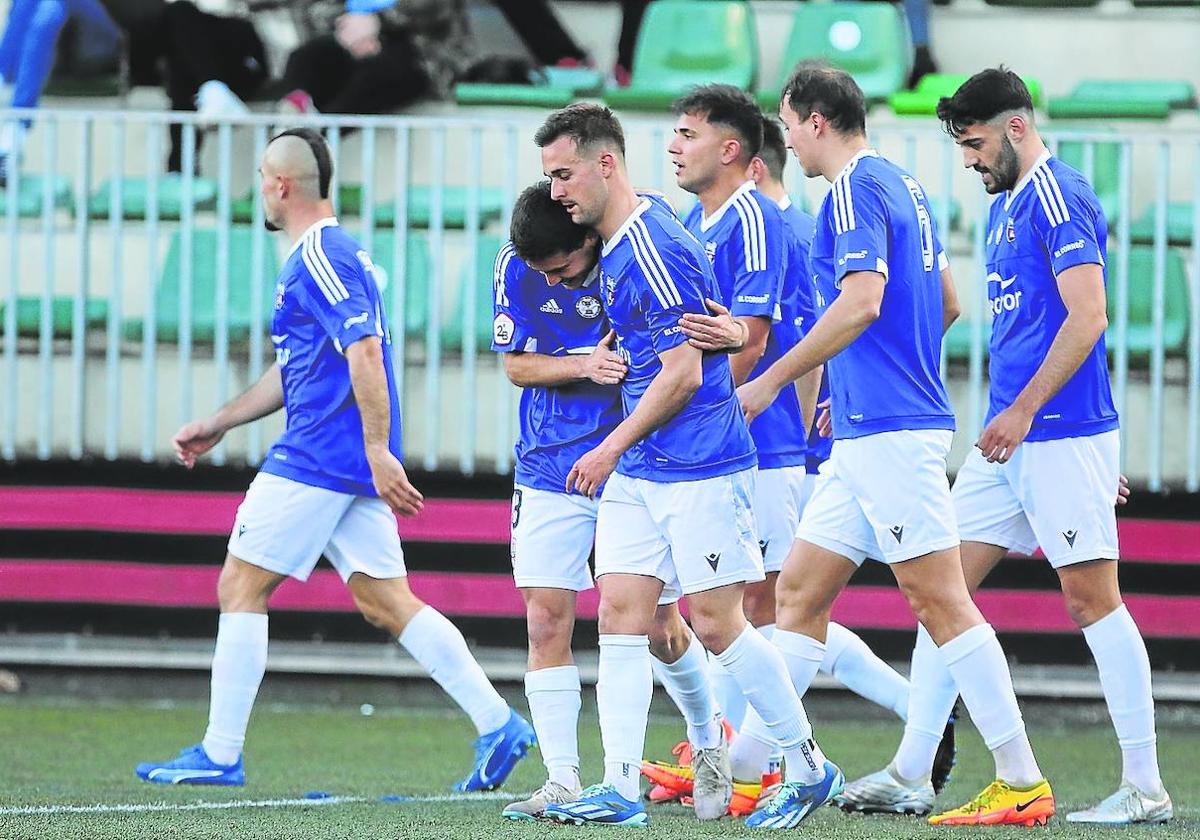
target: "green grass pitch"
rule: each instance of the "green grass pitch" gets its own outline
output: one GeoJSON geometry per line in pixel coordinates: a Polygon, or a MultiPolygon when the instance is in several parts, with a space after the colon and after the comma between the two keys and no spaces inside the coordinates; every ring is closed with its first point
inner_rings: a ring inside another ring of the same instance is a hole
{"type": "MultiPolygon", "coordinates": [[[[384,709],[365,717],[357,708],[283,707],[266,703],[255,711],[248,743],[248,783],[245,788],[157,787],[138,782],[131,771],[136,761],[166,757],[198,738],[205,724],[205,707],[194,702],[170,708],[148,704],[9,698],[0,700],[0,839],[25,838],[264,838],[403,838],[481,840],[588,837],[616,833],[648,838],[739,837],[759,835],[732,821],[701,825],[681,806],[653,807],[648,829],[585,829],[503,821],[499,816],[502,800],[380,802],[382,795],[439,796],[467,769],[473,732],[463,717],[441,709],[384,709]],[[313,790],[367,801],[308,806],[296,804],[218,809],[191,805],[239,801],[292,800],[313,790]],[[141,805],[158,802],[164,809],[27,814],[13,811],[34,807],[141,805]]],[[[1166,721],[1159,738],[1163,771],[1176,805],[1176,821],[1166,826],[1125,829],[1077,828],[1058,818],[1045,829],[938,829],[914,818],[852,817],[828,807],[797,830],[820,840],[957,836],[999,838],[1026,837],[1029,830],[1063,838],[1137,838],[1200,837],[1200,734],[1193,722],[1166,721]]],[[[1094,723],[1069,722],[1026,705],[1032,740],[1057,793],[1060,814],[1114,789],[1120,756],[1104,714],[1093,714],[1094,723]]],[[[828,708],[850,709],[837,716],[814,709],[818,735],[826,752],[853,778],[881,766],[898,742],[900,727],[892,721],[844,718],[856,708],[851,702],[828,708]]],[[[973,727],[961,725],[959,764],[941,804],[958,804],[990,780],[990,761],[973,727]]],[[[664,757],[682,730],[665,705],[657,705],[647,741],[649,753],[664,757]]],[[[599,773],[599,739],[593,710],[586,712],[580,727],[585,781],[594,781],[599,773]]],[[[543,780],[536,752],[521,764],[506,788],[523,793],[543,780]]]]}

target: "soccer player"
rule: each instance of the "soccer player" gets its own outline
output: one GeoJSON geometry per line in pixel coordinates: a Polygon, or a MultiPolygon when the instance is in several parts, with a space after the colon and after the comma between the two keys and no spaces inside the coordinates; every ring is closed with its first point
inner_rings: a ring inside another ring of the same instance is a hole
{"type": "MultiPolygon", "coordinates": [[[[1082,175],[1048,153],[1035,125],[1031,97],[1023,81],[1009,69],[982,70],[938,104],[938,117],[963,150],[964,165],[979,172],[985,190],[994,196],[987,225],[987,289],[992,315],[989,370],[990,406],[985,429],[958,474],[952,493],[962,538],[962,561],[968,586],[974,591],[1010,550],[1028,554],[1040,546],[1059,577],[1067,607],[1090,647],[1122,752],[1123,766],[1119,789],[1092,808],[1067,814],[1067,821],[1115,824],[1168,821],[1174,810],[1159,774],[1149,660],[1141,634],[1121,599],[1117,575],[1118,543],[1113,495],[1119,480],[1119,425],[1111,394],[1105,349],[1107,222],[1094,192],[1082,175]]],[[[913,660],[914,693],[935,717],[954,698],[956,687],[937,658],[919,647],[913,660]]],[[[907,737],[892,765],[909,764],[917,773],[928,760],[919,748],[906,751],[907,737]]],[[[879,796],[903,795],[901,790],[879,790],[879,796]]]]}
{"type": "Polygon", "coordinates": [[[150,783],[243,785],[243,745],[250,713],[266,666],[269,596],[288,576],[305,581],[323,553],[342,576],[365,619],[392,635],[470,717],[478,732],[475,767],[454,788],[464,792],[498,787],[534,742],[534,731],[496,692],[469,651],[462,634],[442,615],[410,592],[394,514],[414,515],[423,508],[422,496],[410,483],[401,461],[401,429],[388,326],[369,255],[339,226],[328,197],[333,168],[329,148],[318,131],[294,128],[269,142],[261,162],[261,193],[268,229],[284,231],[293,245],[277,282],[272,334],[277,360],[256,384],[208,418],[185,424],[172,439],[178,459],[189,468],[231,429],[286,408],[287,426],[271,449],[238,510],[218,586],[221,613],[212,668],[209,726],[201,743],[183,750],[175,760],[139,764],[136,775],[150,783]]]}
{"type": "MultiPolygon", "coordinates": [[[[784,754],[789,787],[816,807],[841,789],[841,772],[825,759],[811,739],[811,728],[776,650],[745,621],[741,603],[744,584],[764,578],[751,509],[756,456],[749,432],[739,413],[727,356],[694,349],[679,329],[684,312],[704,312],[704,300],[718,295],[706,254],[671,212],[633,192],[625,167],[623,131],[609,109],[596,105],[576,104],[551,115],[535,135],[554,196],[568,209],[574,222],[596,229],[603,241],[600,279],[606,311],[629,369],[622,383],[624,418],[602,443],[573,464],[567,485],[591,496],[606,482],[597,521],[596,572],[600,590],[600,658],[597,696],[605,758],[604,783],[587,788],[576,802],[548,806],[546,814],[559,821],[629,825],[647,822],[637,786],[652,686],[648,634],[663,590],[688,596],[692,624],[701,642],[734,677],[770,727],[784,754]]],[[[728,754],[722,743],[704,751],[703,775],[724,782],[723,814],[730,796],[728,754]]],[[[697,772],[697,797],[703,780],[697,772]]]]}
{"type": "MultiPolygon", "coordinates": [[[[833,185],[821,205],[810,261],[824,313],[800,343],[767,371],[738,390],[747,418],[758,417],[784,387],[824,362],[830,375],[834,445],[803,515],[796,542],[778,581],[775,643],[782,651],[798,691],[805,692],[823,659],[829,607],[859,565],[869,556],[887,562],[919,621],[940,648],[972,718],[996,760],[997,780],[975,802],[969,818],[976,822],[1044,822],[1053,812],[1053,796],[1032,754],[1001,646],[968,594],[959,557],[959,543],[945,464],[955,422],[939,372],[941,336],[957,313],[947,289],[953,284],[921,184],[866,146],[864,95],[846,72],[807,62],[798,68],[784,88],[780,109],[791,146],[807,177],[823,176],[833,185]]],[[[790,807],[777,798],[762,815],[790,807]]]]}

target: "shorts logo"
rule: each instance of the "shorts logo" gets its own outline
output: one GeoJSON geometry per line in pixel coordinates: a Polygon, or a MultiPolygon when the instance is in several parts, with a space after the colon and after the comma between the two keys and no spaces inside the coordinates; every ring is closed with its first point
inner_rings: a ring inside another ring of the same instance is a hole
{"type": "Polygon", "coordinates": [[[494,332],[493,337],[496,344],[502,346],[507,346],[513,341],[515,325],[511,317],[506,314],[502,313],[495,317],[494,324],[494,332]]]}
{"type": "Polygon", "coordinates": [[[1076,530],[1071,530],[1062,532],[1063,537],[1068,543],[1069,547],[1073,548],[1074,544],[1078,531],[1076,530]]]}
{"type": "Polygon", "coordinates": [[[704,558],[714,572],[718,571],[717,570],[721,554],[719,553],[711,553],[705,556],[704,558]]]}
{"type": "Polygon", "coordinates": [[[595,319],[601,314],[601,305],[600,300],[596,297],[590,295],[581,298],[576,302],[575,307],[578,315],[586,319],[595,319]]]}
{"type": "Polygon", "coordinates": [[[764,558],[767,553],[769,545],[769,540],[759,540],[759,547],[764,558]]]}
{"type": "Polygon", "coordinates": [[[902,543],[904,527],[903,525],[898,525],[890,527],[889,531],[896,540],[898,544],[902,543]]]}
{"type": "Polygon", "coordinates": [[[241,538],[247,530],[247,526],[243,523],[240,523],[238,527],[238,537],[241,538]]]}

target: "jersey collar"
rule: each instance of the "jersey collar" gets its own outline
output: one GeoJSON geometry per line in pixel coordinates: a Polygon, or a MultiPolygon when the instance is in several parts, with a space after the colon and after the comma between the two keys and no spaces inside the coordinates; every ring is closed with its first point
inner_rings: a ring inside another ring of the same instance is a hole
{"type": "Polygon", "coordinates": [[[598,259],[596,263],[593,267],[582,284],[580,288],[586,289],[591,287],[596,282],[600,272],[600,265],[598,259]]]}
{"type": "Polygon", "coordinates": [[[1036,171],[1048,162],[1051,156],[1049,150],[1045,150],[1030,169],[1006,196],[1004,208],[1007,210],[1021,191],[1028,185],[1036,171]]]}
{"type": "Polygon", "coordinates": [[[285,258],[289,258],[300,246],[303,241],[316,231],[324,228],[338,225],[338,221],[336,217],[330,216],[321,219],[313,223],[296,241],[289,250],[285,258]]]}
{"type": "Polygon", "coordinates": [[[857,153],[847,162],[843,168],[834,179],[835,183],[849,174],[855,167],[859,161],[865,157],[878,157],[878,152],[871,148],[864,148],[857,153]]]}
{"type": "Polygon", "coordinates": [[[700,229],[705,232],[709,230],[719,222],[725,213],[739,197],[747,194],[751,191],[755,190],[756,186],[754,180],[746,180],[738,189],[734,191],[724,203],[710,216],[704,216],[702,211],[700,225],[700,229]]]}
{"type": "Polygon", "coordinates": [[[632,226],[644,212],[650,208],[651,204],[651,200],[643,198],[631,214],[626,219],[610,239],[605,243],[601,252],[602,256],[608,256],[632,226]]]}
{"type": "Polygon", "coordinates": [[[784,211],[792,207],[793,203],[789,195],[785,195],[782,199],[777,202],[780,209],[784,211]]]}

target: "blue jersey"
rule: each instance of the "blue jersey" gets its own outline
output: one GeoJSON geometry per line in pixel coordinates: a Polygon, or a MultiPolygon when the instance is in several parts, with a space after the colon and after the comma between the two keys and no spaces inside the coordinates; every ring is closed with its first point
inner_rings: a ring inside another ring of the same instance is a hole
{"type": "MultiPolygon", "coordinates": [[[[632,413],[652,380],[662,368],[659,355],[687,341],[678,324],[684,312],[707,314],[704,297],[722,300],[702,246],[689,234],[678,219],[659,204],[645,198],[603,248],[600,265],[607,314],[618,339],[617,349],[629,366],[621,390],[625,416],[632,413]]],[[[681,411],[622,455],[616,471],[624,475],[663,483],[696,480],[733,473],[756,465],[755,449],[735,394],[726,354],[703,354],[703,384],[681,411]]]]}
{"type": "Polygon", "coordinates": [[[820,208],[810,262],[823,310],[839,295],[844,277],[851,272],[867,271],[883,273],[886,283],[879,318],[827,365],[831,394],[834,437],[841,440],[897,430],[954,429],[954,417],[939,370],[943,325],[943,300],[940,273],[946,263],[923,189],[910,175],[869,149],[854,157],[835,179],[820,208]]]}
{"type": "Polygon", "coordinates": [[[376,496],[365,452],[361,416],[353,394],[345,349],[362,338],[378,335],[384,343],[383,359],[391,407],[389,449],[398,458],[402,458],[399,401],[391,359],[391,340],[370,256],[331,217],[315,223],[292,248],[277,281],[271,336],[281,373],[287,419],[284,433],[268,452],[261,471],[338,492],[367,496],[376,496]]]}
{"type": "MultiPolygon", "coordinates": [[[[1055,277],[1066,269],[1085,264],[1097,264],[1105,271],[1107,223],[1094,191],[1081,174],[1047,153],[1009,194],[996,198],[990,209],[987,243],[987,289],[992,317],[990,348],[990,400],[988,420],[1011,405],[1041,365],[1067,314],[1055,277]]],[[[1026,441],[1041,441],[1096,434],[1118,428],[1119,422],[1111,393],[1103,334],[1080,367],[1035,416],[1026,441]]]]}
{"type": "MultiPolygon", "coordinates": [[[[496,256],[494,279],[494,323],[492,349],[498,352],[528,352],[556,356],[590,353],[609,330],[599,295],[598,271],[580,289],[570,289],[560,284],[550,287],[543,274],[526,266],[508,242],[496,256]]],[[[564,492],[569,471],[579,458],[599,444],[622,419],[619,386],[602,386],[586,380],[554,387],[531,387],[523,389],[520,402],[520,430],[516,450],[515,483],[547,491],[564,492]]]]}
{"type": "MultiPolygon", "coordinates": [[[[776,203],[756,190],[749,180],[710,216],[705,217],[700,203],[692,207],[683,224],[705,246],[722,298],[730,303],[731,314],[736,317],[765,317],[772,322],[763,355],[750,373],[749,379],[755,379],[799,341],[800,331],[814,320],[811,294],[806,296],[807,308],[801,313],[800,284],[811,286],[805,260],[797,260],[799,248],[776,203]]],[[[796,388],[787,387],[749,428],[757,450],[759,469],[779,468],[805,464],[807,443],[796,388]]]]}

